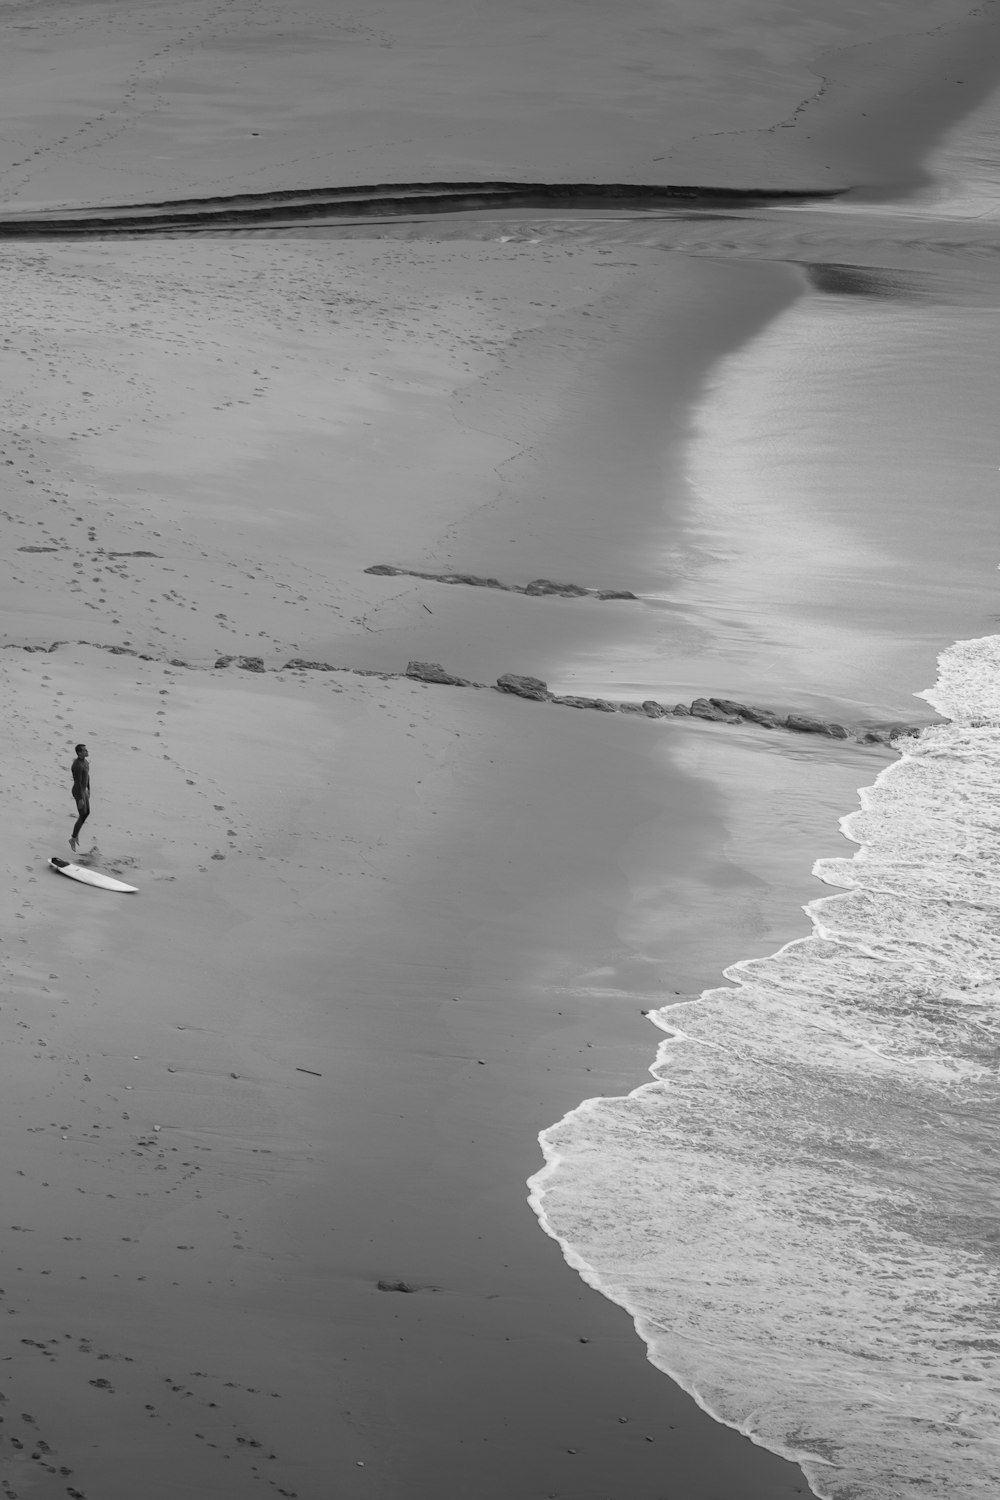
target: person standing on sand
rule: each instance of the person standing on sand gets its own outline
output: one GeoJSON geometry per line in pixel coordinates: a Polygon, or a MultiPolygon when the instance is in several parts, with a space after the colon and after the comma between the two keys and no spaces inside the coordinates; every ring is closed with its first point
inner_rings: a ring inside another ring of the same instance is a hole
{"type": "Polygon", "coordinates": [[[78,816],[69,841],[71,849],[76,852],[81,830],[90,813],[90,779],[87,747],[83,743],[75,746],[76,756],[71,766],[73,780],[72,793],[77,806],[78,816]]]}

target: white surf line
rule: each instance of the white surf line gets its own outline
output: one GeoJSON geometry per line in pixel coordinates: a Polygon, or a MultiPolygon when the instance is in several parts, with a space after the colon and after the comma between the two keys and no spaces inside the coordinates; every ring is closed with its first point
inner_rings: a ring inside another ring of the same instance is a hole
{"type": "MultiPolygon", "coordinates": [[[[630,1313],[638,1333],[647,1346],[647,1357],[716,1420],[748,1437],[751,1441],[803,1466],[835,1469],[841,1466],[826,1456],[807,1449],[794,1449],[765,1442],[752,1426],[752,1412],[744,1420],[732,1420],[720,1414],[699,1391],[693,1381],[658,1358],[651,1340],[657,1325],[624,1295],[617,1295],[602,1282],[602,1275],[559,1233],[545,1212],[546,1191],[565,1160],[549,1138],[561,1125],[615,1103],[670,1089],[669,1073],[660,1077],[660,1069],[668,1070],[671,1050],[691,1041],[706,1042],[683,1031],[672,1018],[721,993],[715,985],[695,997],[645,1013],[666,1034],[649,1069],[656,1081],[640,1085],[625,1096],[598,1096],[586,1100],[538,1135],[545,1165],[528,1180],[528,1202],[544,1231],[559,1244],[565,1259],[589,1286],[630,1313]]],[[[867,794],[903,772],[907,764],[920,756],[920,745],[953,728],[1000,728],[1000,635],[955,642],[939,655],[939,676],[936,685],[913,695],[930,703],[945,721],[920,732],[912,749],[881,770],[873,786],[859,789],[859,808],[839,819],[842,832],[858,845],[849,862],[820,858],[812,867],[813,874],[828,884],[843,884],[831,874],[843,864],[863,870],[872,845],[853,835],[850,824],[867,810],[867,794]],[[983,703],[984,676],[992,689],[992,702],[983,703]],[[971,662],[980,668],[978,679],[971,662]]],[[[813,932],[784,944],[765,960],[741,960],[724,970],[724,977],[733,983],[732,998],[737,1004],[744,970],[773,960],[792,949],[818,940],[832,941],[847,950],[866,953],[880,962],[904,964],[904,959],[886,959],[863,944],[825,935],[820,910],[852,893],[847,889],[842,896],[820,897],[801,908],[812,922],[813,932]]],[[[928,1055],[888,1056],[861,1041],[861,1047],[894,1067],[921,1074],[928,1055]]],[[[812,1493],[825,1500],[824,1492],[804,1469],[812,1493]]],[[[672,1329],[662,1324],[660,1331],[668,1335],[672,1329]]],[[[718,1043],[715,1050],[726,1052],[725,1044],[718,1043]]]]}

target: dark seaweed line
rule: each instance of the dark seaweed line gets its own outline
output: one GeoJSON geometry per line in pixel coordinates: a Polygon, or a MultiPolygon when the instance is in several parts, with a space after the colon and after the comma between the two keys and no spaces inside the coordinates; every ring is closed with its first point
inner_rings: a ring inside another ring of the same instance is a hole
{"type": "Polygon", "coordinates": [[[838,197],[845,189],[753,190],[691,186],[655,186],[639,184],[566,184],[485,182],[449,184],[405,184],[363,188],[304,189],[119,206],[98,210],[84,208],[53,214],[0,216],[0,238],[25,238],[162,233],[166,231],[198,231],[363,218],[386,219],[418,213],[427,215],[505,208],[647,211],[687,205],[711,207],[740,206],[838,197]]]}

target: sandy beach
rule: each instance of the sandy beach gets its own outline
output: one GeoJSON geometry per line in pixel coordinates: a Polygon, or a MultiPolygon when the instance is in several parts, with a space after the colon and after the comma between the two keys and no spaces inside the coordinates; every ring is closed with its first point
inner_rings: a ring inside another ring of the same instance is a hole
{"type": "Polygon", "coordinates": [[[995,599],[987,387],[997,314],[984,255],[927,222],[892,217],[891,194],[920,187],[930,146],[992,92],[994,20],[946,3],[781,7],[735,0],[706,34],[693,7],[523,7],[497,14],[383,3],[359,20],[336,4],[14,6],[0,18],[6,133],[0,155],[1,668],[7,728],[0,1035],[5,1338],[0,1486],[9,1500],[370,1496],[375,1500],[777,1500],[809,1493],[801,1468],[723,1425],[648,1361],[627,1313],[584,1284],[537,1225],[524,1184],[542,1165],[538,1134],[586,1098],[625,1095],[645,1079],[659,1037],[644,1012],[721,982],[722,969],[801,936],[815,860],[845,853],[838,820],[894,757],[886,726],[934,719],[916,699],[951,638],[986,630],[995,599]],[[326,187],[497,181],[864,190],[858,212],[800,204],[648,216],[554,210],[216,232],[6,236],[17,216],[326,187]],[[714,695],[845,725],[844,737],[696,718],[593,711],[494,690],[504,672],[540,678],[554,694],[682,704],[714,695]],[[78,740],[90,746],[93,808],[80,858],[139,887],[134,897],[93,890],[55,874],[73,823],[69,768],[78,740]],[[871,284],[838,300],[815,268],[869,267],[905,283],[907,323],[857,311],[871,284]],[[940,521],[937,485],[965,463],[964,529],[940,521]],[[409,662],[439,663],[469,687],[408,677],[409,662]],[[946,397],[920,369],[926,348],[948,366],[946,397]],[[578,596],[523,592],[538,578],[578,586],[578,596]],[[936,416],[914,440],[907,424],[932,401],[936,416]],[[504,585],[447,584],[458,573],[504,585]]]}

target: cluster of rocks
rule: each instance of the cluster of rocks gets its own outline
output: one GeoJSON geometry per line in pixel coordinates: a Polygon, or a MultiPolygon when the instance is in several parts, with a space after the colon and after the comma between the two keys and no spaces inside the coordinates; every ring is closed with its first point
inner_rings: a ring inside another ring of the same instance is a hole
{"type": "Polygon", "coordinates": [[[377,564],[364,569],[365,573],[382,576],[406,576],[447,584],[460,584],[472,587],[485,588],[531,596],[551,596],[571,598],[590,597],[602,600],[636,600],[637,596],[629,590],[600,590],[569,583],[561,583],[543,578],[534,580],[523,586],[506,584],[495,578],[469,574],[451,573],[436,573],[399,567],[387,564],[377,564]]]}
{"type": "Polygon", "coordinates": [[[259,673],[265,673],[266,669],[263,659],[255,656],[241,655],[225,655],[218,658],[215,662],[215,668],[222,669],[235,665],[244,670],[259,673]]]}
{"type": "Polygon", "coordinates": [[[461,687],[475,687],[480,688],[486,685],[448,673],[440,664],[413,660],[408,663],[405,676],[428,683],[461,687]]]}
{"type": "MultiPolygon", "coordinates": [[[[78,639],[75,644],[105,651],[115,655],[124,655],[148,662],[163,659],[127,646],[78,639]]],[[[4,649],[18,649],[28,653],[53,653],[62,646],[72,644],[67,641],[55,640],[48,645],[32,644],[4,643],[4,649]]],[[[187,663],[173,659],[169,664],[177,666],[187,666],[187,663]]]]}
{"type": "MultiPolygon", "coordinates": [[[[158,558],[162,555],[146,550],[124,551],[112,551],[105,553],[104,548],[97,548],[97,554],[114,558],[136,557],[141,558],[158,558]]],[[[50,553],[65,550],[65,547],[52,545],[24,545],[17,548],[18,552],[29,553],[50,553]]]]}
{"type": "MultiPolygon", "coordinates": [[[[406,674],[386,672],[375,669],[341,667],[325,662],[294,658],[284,664],[281,670],[305,671],[337,672],[378,678],[382,680],[389,680],[406,674]]],[[[457,685],[471,685],[460,679],[446,679],[457,685]]],[[[228,664],[228,659],[221,659],[215,665],[228,664]]]]}
{"type": "MultiPolygon", "coordinates": [[[[503,673],[494,684],[484,684],[450,673],[439,663],[411,660],[404,674],[337,665],[294,657],[277,670],[346,673],[389,680],[401,677],[430,684],[479,689],[488,688],[518,697],[580,709],[645,716],[649,718],[684,717],[735,724],[750,723],[769,729],[780,729],[842,740],[853,739],[862,744],[889,744],[905,736],[918,734],[924,726],[898,722],[875,726],[865,725],[848,728],[838,722],[798,713],[780,714],[774,710],[721,697],[703,697],[670,706],[649,698],[640,703],[582,696],[553,694],[543,680],[523,674],[503,673]]],[[[214,662],[216,669],[236,668],[256,673],[269,671],[261,657],[245,655],[223,655],[214,662]]],[[[129,655],[143,661],[163,660],[133,648],[81,640],[77,644],[90,646],[118,655],[129,655]]],[[[6,648],[34,652],[53,652],[66,642],[54,641],[49,645],[5,643],[6,648]]],[[[168,663],[174,667],[191,669],[191,664],[175,657],[168,663]]]]}
{"type": "MultiPolygon", "coordinates": [[[[888,743],[904,735],[918,733],[920,726],[897,723],[877,727],[861,726],[851,730],[837,722],[797,713],[782,715],[773,710],[724,698],[697,698],[688,704],[666,705],[651,699],[639,703],[551,693],[543,679],[507,672],[497,679],[496,690],[532,700],[607,713],[621,713],[643,715],[650,718],[689,717],[718,722],[756,724],[764,728],[783,729],[799,733],[820,735],[841,740],[853,738],[862,743],[888,743]]],[[[405,675],[416,680],[455,686],[485,686],[451,674],[437,663],[410,661],[405,675]]]]}

